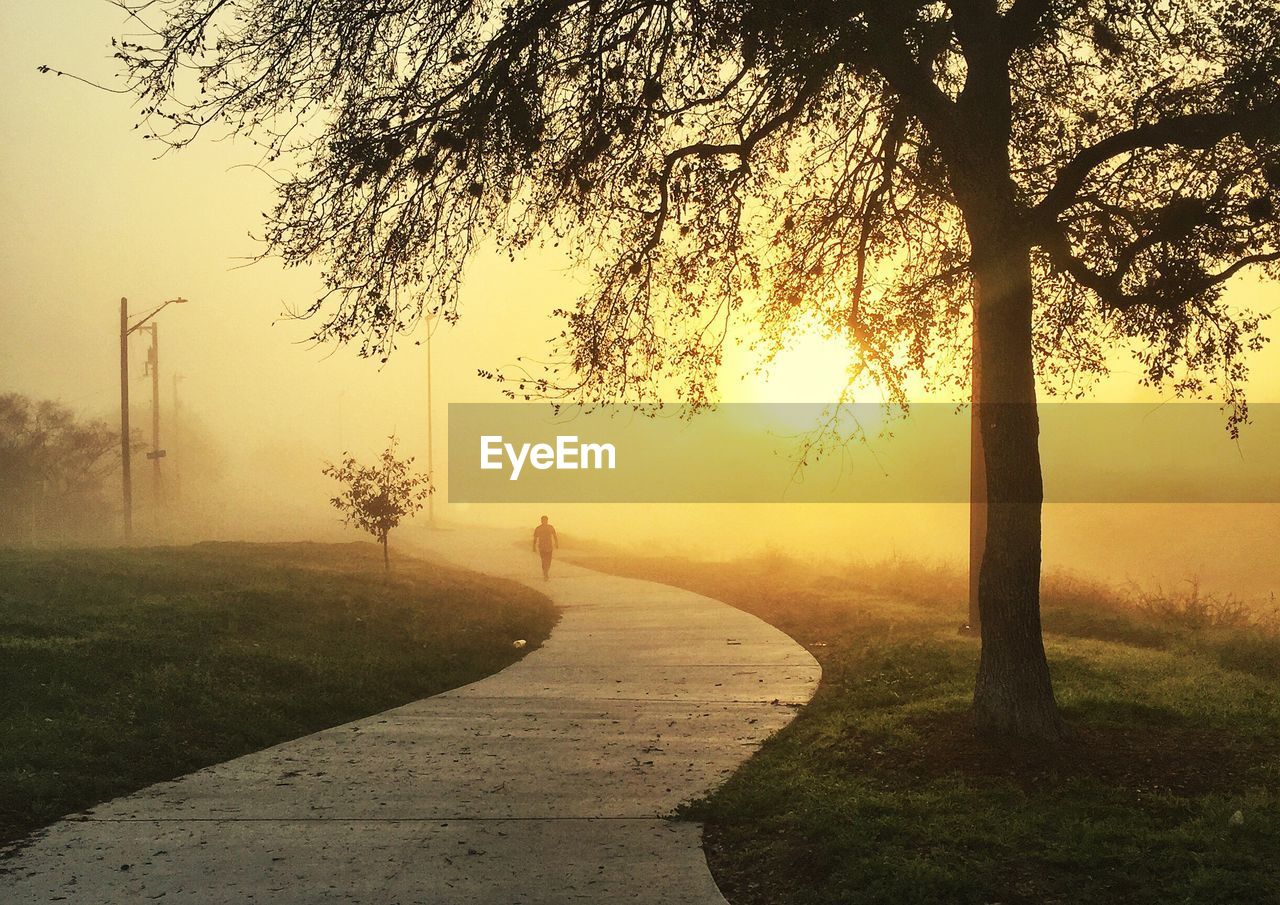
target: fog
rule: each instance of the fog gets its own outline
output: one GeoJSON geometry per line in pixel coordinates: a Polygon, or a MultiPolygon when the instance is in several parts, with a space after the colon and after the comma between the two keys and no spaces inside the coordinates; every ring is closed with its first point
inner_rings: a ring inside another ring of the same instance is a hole
{"type": "MultiPolygon", "coordinates": [[[[352,348],[317,347],[307,340],[314,325],[290,317],[321,292],[319,272],[265,261],[245,266],[262,249],[253,236],[272,197],[271,167],[257,168],[253,148],[242,142],[205,143],[163,158],[132,129],[134,114],[125,99],[35,71],[45,63],[105,81],[112,72],[108,43],[120,19],[106,4],[52,6],[38,0],[8,0],[0,14],[0,113],[6,140],[0,147],[0,295],[5,327],[0,333],[0,391],[63,402],[79,414],[119,424],[118,304],[123,296],[138,315],[177,295],[190,301],[159,314],[163,503],[152,499],[150,461],[135,457],[138,538],[144,542],[188,542],[204,538],[354,538],[327,503],[334,489],[319,469],[345,452],[371,458],[394,433],[422,468],[427,454],[426,357],[421,334],[408,338],[387,363],[360,358],[352,348]]],[[[461,323],[439,327],[432,344],[438,524],[480,523],[529,529],[546,510],[568,544],[596,540],[667,555],[734,557],[776,549],[799,556],[872,560],[894,556],[962,563],[967,546],[967,512],[961,505],[468,505],[448,503],[447,403],[503,400],[496,386],[475,374],[541,353],[558,328],[548,313],[580,293],[583,278],[551,250],[513,263],[490,253],[477,258],[465,279],[461,323]]],[[[1280,509],[1273,505],[1094,505],[1049,505],[1045,515],[1045,565],[1122,581],[1170,584],[1197,577],[1208,587],[1260,599],[1280,588],[1280,509]]],[[[746,348],[731,351],[721,392],[724,399],[813,401],[840,388],[842,348],[812,344],[780,360],[767,380],[753,373],[756,361],[746,348]]],[[[130,350],[134,427],[150,438],[150,381],[143,376],[147,337],[135,336],[130,350]]],[[[1280,348],[1273,344],[1253,359],[1252,401],[1280,401],[1280,348]]],[[[1105,401],[1163,400],[1137,386],[1135,368],[1122,361],[1094,397],[1105,401]]],[[[1241,280],[1232,298],[1263,311],[1274,308],[1274,288],[1241,280]]]]}

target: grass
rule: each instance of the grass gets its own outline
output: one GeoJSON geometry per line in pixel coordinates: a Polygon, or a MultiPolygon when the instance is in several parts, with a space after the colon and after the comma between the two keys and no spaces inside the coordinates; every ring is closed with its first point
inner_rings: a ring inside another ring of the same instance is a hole
{"type": "Polygon", "coordinates": [[[68,813],[183,773],[474,681],[511,663],[544,641],[557,617],[548,598],[517,585],[401,556],[388,580],[382,576],[381,551],[373,544],[219,544],[177,548],[35,552],[0,550],[0,839],[9,842],[68,813]],[[511,646],[518,637],[529,641],[524,651],[511,646]]]}
{"type": "Polygon", "coordinates": [[[705,821],[708,856],[717,880],[733,905],[965,903],[1280,903],[1280,673],[1280,639],[1273,614],[1189,589],[1171,593],[1122,592],[1070,576],[1049,576],[1043,589],[1046,642],[1059,702],[1074,734],[1069,742],[1052,748],[984,745],[969,731],[968,710],[978,653],[977,642],[956,632],[965,611],[963,574],[907,562],[839,567],[804,565],[770,554],[751,562],[701,563],[613,555],[578,560],[594,568],[678,585],[752,612],[803,642],[824,667],[823,681],[813,701],[718,791],[687,808],[687,815],[705,821]]]}

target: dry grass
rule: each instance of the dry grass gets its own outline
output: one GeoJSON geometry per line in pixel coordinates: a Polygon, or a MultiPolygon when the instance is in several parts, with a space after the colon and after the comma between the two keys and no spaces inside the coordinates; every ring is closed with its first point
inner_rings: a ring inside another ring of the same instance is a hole
{"type": "Polygon", "coordinates": [[[957,569],[900,559],[882,563],[804,563],[774,553],[735,562],[708,563],[615,555],[582,560],[585,565],[689,588],[758,615],[804,643],[823,666],[823,681],[813,701],[718,791],[687,813],[707,822],[707,853],[717,880],[733,905],[978,905],[1240,903],[1280,901],[1274,853],[1280,849],[1280,637],[1266,608],[1204,594],[1194,583],[1167,591],[1118,588],[1070,575],[1047,575],[1043,593],[1046,645],[1059,701],[1074,736],[1062,746],[991,746],[976,739],[966,720],[978,655],[976,640],[955,630],[966,611],[967,583],[957,569]]]}

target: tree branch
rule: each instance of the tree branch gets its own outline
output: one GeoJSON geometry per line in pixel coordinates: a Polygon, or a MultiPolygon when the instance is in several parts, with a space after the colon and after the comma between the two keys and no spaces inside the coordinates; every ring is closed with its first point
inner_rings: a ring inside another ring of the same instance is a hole
{"type": "Polygon", "coordinates": [[[1280,260],[1280,250],[1265,251],[1242,256],[1216,273],[1204,273],[1200,279],[1188,281],[1179,286],[1177,296],[1159,297],[1152,293],[1127,292],[1122,285],[1123,272],[1104,274],[1091,268],[1073,253],[1066,237],[1060,233],[1044,242],[1043,246],[1053,265],[1093,292],[1105,305],[1118,310],[1128,310],[1139,306],[1159,303],[1157,307],[1170,308],[1186,303],[1226,282],[1246,267],[1280,260]]]}
{"type": "Polygon", "coordinates": [[[662,233],[670,212],[670,183],[676,164],[689,157],[706,158],[730,155],[735,155],[746,164],[755,145],[796,118],[821,87],[822,79],[821,75],[811,75],[802,85],[796,96],[789,105],[746,135],[741,142],[733,143],[721,143],[699,142],[669,152],[664,158],[663,167],[658,179],[659,195],[659,205],[652,232],[633,259],[637,264],[653,251],[661,241],[662,233]]]}
{"type": "Polygon", "coordinates": [[[1003,17],[1001,30],[1003,43],[1008,54],[1031,45],[1045,16],[1053,5],[1053,0],[1017,0],[1003,17]]]}
{"type": "Polygon", "coordinates": [[[912,114],[919,118],[929,131],[940,139],[949,132],[954,122],[955,104],[936,84],[929,69],[913,58],[903,38],[905,30],[905,10],[895,8],[876,16],[867,14],[869,43],[864,52],[869,61],[907,104],[912,114]]]}
{"type": "Polygon", "coordinates": [[[1054,185],[1032,211],[1032,221],[1047,227],[1057,216],[1076,202],[1077,194],[1094,169],[1112,159],[1138,150],[1168,147],[1179,147],[1190,150],[1208,149],[1229,136],[1240,133],[1255,124],[1267,125],[1280,115],[1275,104],[1243,113],[1193,113],[1174,116],[1114,134],[1082,150],[1060,170],[1054,185]]]}

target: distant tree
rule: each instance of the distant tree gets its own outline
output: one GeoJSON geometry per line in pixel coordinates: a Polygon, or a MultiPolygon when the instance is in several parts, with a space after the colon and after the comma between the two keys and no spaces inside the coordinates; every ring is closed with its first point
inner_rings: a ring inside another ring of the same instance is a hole
{"type": "Polygon", "coordinates": [[[0,394],[0,508],[7,514],[0,522],[0,538],[31,541],[90,536],[101,532],[108,507],[104,493],[108,477],[119,464],[119,433],[102,421],[83,419],[66,406],[54,401],[36,401],[18,393],[0,394]]]}
{"type": "Polygon", "coordinates": [[[1035,388],[1078,390],[1105,370],[1112,346],[1134,351],[1147,382],[1197,394],[1216,383],[1233,427],[1245,417],[1242,354],[1260,345],[1259,317],[1224,304],[1223,286],[1248,267],[1276,277],[1280,263],[1280,0],[404,0],[395,3],[358,0],[120,0],[152,33],[117,50],[154,137],[179,146],[214,122],[254,136],[270,160],[291,161],[266,237],[288,263],[324,262],[330,291],[314,305],[320,338],[361,341],[365,353],[384,356],[425,311],[454,318],[463,264],[485,238],[512,253],[544,238],[564,243],[595,269],[595,284],[563,318],[559,362],[507,385],[513,395],[632,401],[674,396],[696,405],[707,402],[732,321],[745,318],[773,350],[815,323],[854,346],[850,380],[877,382],[900,400],[911,373],[933,385],[974,380],[989,503],[979,593],[983,645],[973,708],[982,731],[1054,740],[1062,733],[1039,628],[1042,485],[1035,388]]]}
{"type": "Polygon", "coordinates": [[[343,513],[344,523],[353,525],[370,534],[382,545],[384,556],[384,569],[389,571],[388,535],[391,530],[399,525],[401,520],[420,511],[433,489],[427,476],[411,472],[412,458],[398,459],[395,454],[397,440],[393,435],[376,465],[363,466],[347,453],[341,463],[327,465],[321,472],[345,485],[343,491],[331,500],[331,505],[343,513]]]}

